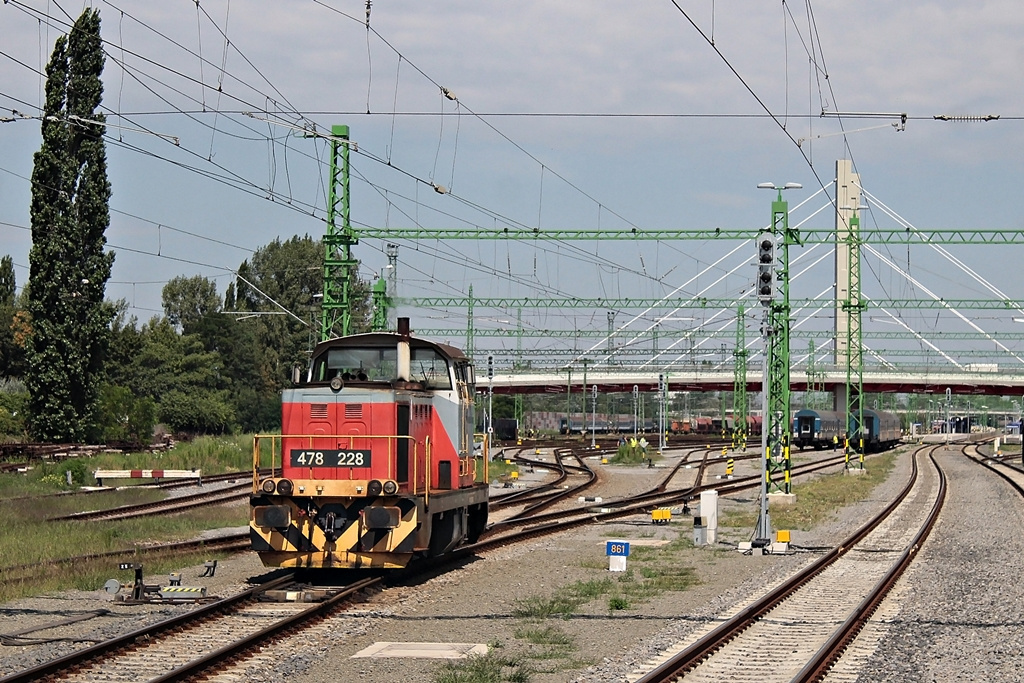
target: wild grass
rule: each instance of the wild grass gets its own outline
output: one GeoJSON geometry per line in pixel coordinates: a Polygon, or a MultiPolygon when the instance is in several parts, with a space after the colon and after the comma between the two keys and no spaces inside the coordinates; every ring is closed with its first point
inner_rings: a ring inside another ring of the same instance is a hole
{"type": "Polygon", "coordinates": [[[551,597],[529,596],[515,600],[512,611],[513,616],[520,618],[541,620],[556,616],[566,619],[571,618],[582,604],[582,600],[562,595],[556,595],[551,597]]]}
{"type": "MultiPolygon", "coordinates": [[[[233,472],[249,472],[252,468],[252,435],[237,435],[216,437],[201,437],[191,442],[178,444],[168,451],[149,453],[103,453],[85,457],[77,457],[58,462],[44,462],[33,465],[31,470],[25,473],[7,473],[0,476],[0,499],[72,489],[82,485],[94,485],[93,471],[99,469],[198,469],[205,475],[233,472]],[[68,471],[72,474],[73,484],[68,486],[66,479],[68,471]]],[[[145,480],[125,480],[116,482],[118,486],[141,483],[145,480]]]]}
{"type": "Polygon", "coordinates": [[[90,471],[100,468],[105,469],[199,469],[205,474],[252,471],[253,435],[202,436],[191,442],[177,444],[173,449],[152,453],[118,454],[100,454],[91,459],[94,463],[90,471]]]}
{"type": "MultiPolygon", "coordinates": [[[[619,576],[576,582],[560,588],[548,597],[530,596],[517,600],[513,608],[513,616],[525,619],[541,620],[554,617],[571,620],[586,604],[605,597],[609,612],[627,609],[667,591],[684,591],[700,582],[696,571],[685,563],[683,553],[693,548],[692,540],[681,535],[664,546],[637,546],[632,549],[628,561],[631,566],[619,576]]],[[[606,570],[608,564],[589,557],[578,565],[589,569],[606,570]]]]}
{"type": "MultiPolygon", "coordinates": [[[[77,556],[132,549],[141,544],[189,539],[206,530],[247,524],[248,512],[243,504],[194,509],[177,515],[150,517],[116,521],[69,521],[47,522],[44,517],[51,512],[44,502],[52,499],[41,499],[34,504],[23,501],[17,505],[7,502],[0,503],[0,513],[6,521],[0,528],[0,567],[15,567],[34,564],[41,568],[30,580],[16,582],[0,581],[0,601],[47,591],[67,589],[94,590],[115,572],[119,560],[110,558],[55,565],[54,561],[77,556]]],[[[161,560],[145,559],[146,572],[160,572],[191,560],[161,560]]],[[[193,560],[212,559],[200,552],[193,560]]]]}
{"type": "Polygon", "coordinates": [[[632,465],[648,464],[648,460],[663,460],[662,456],[658,455],[653,444],[649,445],[646,450],[642,449],[638,446],[634,447],[628,444],[620,444],[615,455],[608,460],[611,464],[632,465]]]}
{"type": "Polygon", "coordinates": [[[608,601],[608,611],[616,611],[628,609],[631,606],[629,600],[620,596],[610,597],[608,601]]]}
{"type": "Polygon", "coordinates": [[[569,646],[573,644],[573,639],[567,634],[559,628],[551,626],[545,626],[541,628],[521,627],[516,629],[514,633],[515,637],[535,645],[548,645],[569,646]]]}
{"type": "Polygon", "coordinates": [[[446,662],[434,673],[434,683],[527,683],[530,679],[531,671],[527,664],[505,655],[492,652],[482,655],[469,656],[465,659],[446,662]]]}
{"type": "MultiPolygon", "coordinates": [[[[86,495],[42,496],[66,488],[65,472],[71,471],[74,479],[80,479],[96,469],[200,468],[206,473],[248,471],[251,440],[246,437],[224,437],[197,440],[161,454],[107,454],[44,465],[24,474],[0,475],[0,517],[5,521],[0,527],[0,568],[37,564],[41,569],[27,580],[0,580],[0,601],[50,591],[70,589],[95,590],[107,579],[117,575],[117,559],[101,559],[69,565],[53,564],[56,560],[83,555],[133,549],[138,544],[190,539],[206,530],[248,524],[248,511],[243,503],[196,509],[175,515],[115,521],[66,521],[48,522],[46,518],[87,510],[103,509],[158,500],[167,496],[164,491],[134,487],[86,495]]],[[[201,552],[190,558],[158,560],[150,558],[144,561],[146,573],[168,571],[194,561],[213,559],[209,554],[201,552]]]]}
{"type": "Polygon", "coordinates": [[[502,478],[506,478],[514,471],[519,472],[521,466],[515,462],[508,463],[503,459],[496,459],[488,462],[488,474],[491,481],[502,478]]]}
{"type": "MultiPolygon", "coordinates": [[[[803,483],[794,483],[792,491],[796,496],[796,502],[790,505],[771,506],[772,525],[776,528],[808,530],[836,513],[841,508],[868,498],[876,486],[885,481],[895,464],[896,453],[889,452],[869,458],[865,464],[865,473],[861,475],[850,475],[843,473],[825,475],[803,483]]],[[[752,507],[748,510],[727,512],[719,515],[719,527],[754,528],[758,512],[752,507]]]]}

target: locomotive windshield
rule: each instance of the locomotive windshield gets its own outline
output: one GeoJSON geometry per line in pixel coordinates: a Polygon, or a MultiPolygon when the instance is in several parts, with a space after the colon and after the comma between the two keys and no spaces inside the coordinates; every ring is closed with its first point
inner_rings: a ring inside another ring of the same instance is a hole
{"type": "Polygon", "coordinates": [[[451,380],[447,360],[433,349],[411,349],[411,380],[423,383],[428,389],[451,389],[451,380]]]}
{"type": "MultiPolygon", "coordinates": [[[[346,381],[393,382],[397,377],[397,352],[395,347],[350,347],[329,349],[314,360],[311,381],[316,382],[327,382],[336,376],[346,381]]],[[[427,389],[451,389],[452,385],[447,358],[431,348],[412,348],[410,381],[422,383],[427,389]]]]}
{"type": "Polygon", "coordinates": [[[393,381],[397,373],[397,352],[395,348],[382,347],[370,348],[332,348],[315,360],[313,369],[312,382],[327,381],[335,377],[340,377],[346,381],[393,381]]]}

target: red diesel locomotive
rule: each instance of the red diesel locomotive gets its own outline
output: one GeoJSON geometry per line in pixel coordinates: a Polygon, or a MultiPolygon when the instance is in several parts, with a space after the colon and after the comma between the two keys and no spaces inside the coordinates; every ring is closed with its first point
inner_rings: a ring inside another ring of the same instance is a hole
{"type": "Polygon", "coordinates": [[[441,555],[464,541],[474,542],[487,525],[488,489],[485,459],[474,457],[473,444],[475,375],[471,359],[457,348],[411,336],[407,317],[399,320],[398,333],[367,333],[333,339],[316,345],[306,375],[295,377],[295,388],[283,391],[281,436],[256,436],[250,518],[251,545],[266,566],[301,568],[401,568],[415,557],[441,555]]]}

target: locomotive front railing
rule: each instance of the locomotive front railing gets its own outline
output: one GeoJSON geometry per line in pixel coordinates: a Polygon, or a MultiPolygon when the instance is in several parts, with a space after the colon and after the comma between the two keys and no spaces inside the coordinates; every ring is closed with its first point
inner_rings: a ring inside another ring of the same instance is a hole
{"type": "MultiPolygon", "coordinates": [[[[411,441],[410,456],[413,461],[412,481],[399,483],[406,483],[413,494],[419,493],[418,452],[419,445],[413,436],[405,435],[327,435],[323,434],[307,435],[255,435],[253,443],[253,493],[259,493],[260,470],[264,467],[263,448],[269,443],[270,456],[269,477],[282,476],[284,459],[283,444],[284,440],[301,445],[304,440],[308,449],[324,448],[325,441],[331,442],[334,447],[343,447],[346,441],[349,449],[354,449],[355,440],[369,440],[371,444],[383,440],[387,448],[387,479],[396,479],[395,462],[392,456],[397,450],[398,440],[403,439],[411,441]]],[[[430,446],[428,437],[425,444],[428,471],[426,485],[429,490],[430,446]]],[[[354,466],[337,466],[329,469],[344,469],[353,470],[354,466]]]]}
{"type": "MultiPolygon", "coordinates": [[[[433,452],[431,440],[429,436],[421,443],[410,435],[287,435],[255,435],[253,439],[253,493],[259,494],[261,479],[267,477],[280,477],[283,473],[283,463],[287,454],[283,450],[284,441],[288,440],[290,449],[305,448],[310,450],[345,447],[355,450],[355,442],[362,440],[373,444],[383,441],[387,448],[387,479],[396,479],[394,456],[400,439],[409,440],[411,444],[409,456],[412,460],[411,480],[398,483],[406,485],[411,494],[428,496],[433,482],[433,452]],[[426,472],[420,473],[419,469],[420,459],[418,455],[422,445],[426,472]],[[424,478],[421,490],[420,476],[424,478]]],[[[477,479],[478,469],[475,456],[458,457],[460,477],[473,476],[473,482],[477,479]]],[[[340,470],[349,469],[349,479],[353,479],[351,471],[359,466],[340,465],[323,469],[340,470]]],[[[487,444],[485,439],[483,474],[485,484],[487,477],[487,444]]],[[[311,478],[313,468],[309,467],[311,478]]]]}

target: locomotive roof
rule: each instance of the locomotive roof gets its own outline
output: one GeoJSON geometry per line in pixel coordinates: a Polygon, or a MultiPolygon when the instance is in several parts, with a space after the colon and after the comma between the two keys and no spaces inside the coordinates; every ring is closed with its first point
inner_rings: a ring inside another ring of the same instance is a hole
{"type": "MultiPolygon", "coordinates": [[[[395,347],[401,338],[399,334],[390,332],[369,332],[334,338],[318,343],[312,352],[314,357],[330,348],[343,348],[367,346],[376,347],[395,347]]],[[[452,360],[471,360],[462,350],[455,346],[410,335],[409,342],[412,348],[434,348],[442,354],[452,360]]]]}

